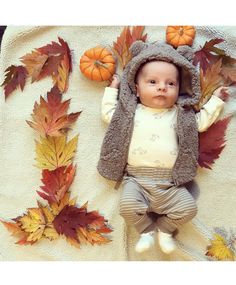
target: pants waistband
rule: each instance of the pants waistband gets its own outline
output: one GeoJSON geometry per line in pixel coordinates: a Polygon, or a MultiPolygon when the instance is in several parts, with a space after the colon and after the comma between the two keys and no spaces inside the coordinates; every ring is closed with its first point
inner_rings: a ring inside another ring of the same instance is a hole
{"type": "Polygon", "coordinates": [[[135,177],[139,177],[139,176],[151,178],[156,179],[163,179],[172,180],[172,169],[163,168],[149,167],[139,167],[127,165],[126,168],[127,174],[135,177]]]}

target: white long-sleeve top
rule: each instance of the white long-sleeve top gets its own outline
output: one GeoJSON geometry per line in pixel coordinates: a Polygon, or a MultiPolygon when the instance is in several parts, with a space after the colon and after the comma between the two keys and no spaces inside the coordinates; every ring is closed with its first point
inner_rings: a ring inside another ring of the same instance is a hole
{"type": "MultiPolygon", "coordinates": [[[[158,109],[147,107],[141,104],[138,104],[136,110],[134,120],[134,127],[128,154],[128,164],[134,166],[160,167],[165,168],[173,168],[175,162],[178,154],[178,140],[176,132],[177,116],[177,107],[175,104],[172,108],[158,109]]],[[[200,132],[204,132],[212,125],[219,115],[225,102],[218,97],[212,95],[211,99],[205,104],[199,112],[195,114],[199,133],[200,132]]],[[[106,123],[110,123],[111,119],[116,108],[117,102],[118,89],[106,87],[102,101],[102,118],[106,123]]]]}

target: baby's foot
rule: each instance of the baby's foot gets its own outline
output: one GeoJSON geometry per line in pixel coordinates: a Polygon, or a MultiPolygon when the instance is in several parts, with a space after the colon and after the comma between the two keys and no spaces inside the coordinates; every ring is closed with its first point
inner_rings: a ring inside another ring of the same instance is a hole
{"type": "Polygon", "coordinates": [[[135,247],[135,251],[139,253],[143,252],[149,249],[153,246],[154,246],[154,233],[153,231],[151,232],[141,234],[140,238],[135,247]]]}
{"type": "Polygon", "coordinates": [[[171,234],[166,233],[159,231],[158,232],[158,241],[161,249],[164,253],[169,254],[175,250],[176,248],[176,244],[174,239],[171,234]]]}

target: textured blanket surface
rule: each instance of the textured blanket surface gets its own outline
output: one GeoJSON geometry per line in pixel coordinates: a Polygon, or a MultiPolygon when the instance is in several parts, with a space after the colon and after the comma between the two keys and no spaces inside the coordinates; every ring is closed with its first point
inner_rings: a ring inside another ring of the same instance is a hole
{"type": "MultiPolygon", "coordinates": [[[[72,196],[78,196],[77,202],[81,205],[88,201],[88,210],[97,210],[104,215],[114,230],[111,234],[113,241],[107,245],[83,246],[79,250],[67,243],[62,237],[55,241],[43,240],[31,246],[22,246],[14,244],[15,240],[4,227],[0,224],[0,260],[120,260],[205,260],[204,254],[214,227],[224,227],[228,229],[236,226],[236,191],[235,187],[236,183],[236,133],[235,116],[231,121],[227,130],[227,144],[223,152],[211,170],[200,169],[194,183],[189,188],[196,197],[199,210],[196,219],[180,228],[177,238],[179,247],[176,252],[170,255],[162,254],[157,244],[152,251],[139,255],[134,252],[134,246],[139,238],[133,227],[127,227],[118,212],[118,206],[121,190],[114,190],[114,184],[101,177],[97,172],[96,167],[99,156],[100,148],[107,126],[101,121],[100,109],[101,101],[106,83],[96,83],[85,78],[79,71],[79,60],[85,50],[100,44],[111,46],[124,27],[116,26],[65,26],[49,27],[13,26],[7,28],[3,37],[0,64],[0,82],[4,81],[4,69],[13,64],[20,65],[19,58],[37,48],[57,40],[58,35],[66,41],[73,52],[72,62],[73,70],[69,80],[69,88],[63,99],[71,98],[70,112],[84,111],[69,134],[69,138],[79,133],[79,139],[77,151],[74,161],[77,165],[77,173],[71,188],[72,196]]],[[[45,96],[52,86],[52,78],[47,78],[32,84],[27,81],[24,91],[16,90],[5,103],[2,86],[0,103],[0,219],[8,219],[16,217],[24,213],[27,208],[35,207],[38,197],[36,192],[41,184],[41,170],[35,167],[35,139],[39,139],[34,130],[27,125],[26,120],[30,119],[35,101],[39,99],[40,95],[45,96]]],[[[224,38],[226,43],[220,44],[228,53],[236,57],[236,27],[197,27],[197,34],[194,47],[204,44],[206,40],[218,37],[224,38]]],[[[146,27],[149,41],[165,41],[165,27],[146,27]]],[[[231,98],[221,117],[235,109],[235,99],[231,98]]]]}

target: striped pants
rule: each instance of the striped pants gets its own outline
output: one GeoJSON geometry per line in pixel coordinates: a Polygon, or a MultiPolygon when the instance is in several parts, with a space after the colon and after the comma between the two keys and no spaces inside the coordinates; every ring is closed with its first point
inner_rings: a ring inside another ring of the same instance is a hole
{"type": "Polygon", "coordinates": [[[127,173],[122,183],[123,187],[123,191],[120,202],[120,214],[125,220],[127,224],[132,224],[140,234],[148,231],[159,229],[163,232],[172,233],[181,225],[189,221],[196,215],[197,211],[196,203],[192,196],[184,186],[175,186],[172,179],[172,170],[148,167],[135,167],[127,165],[127,173]]]}

